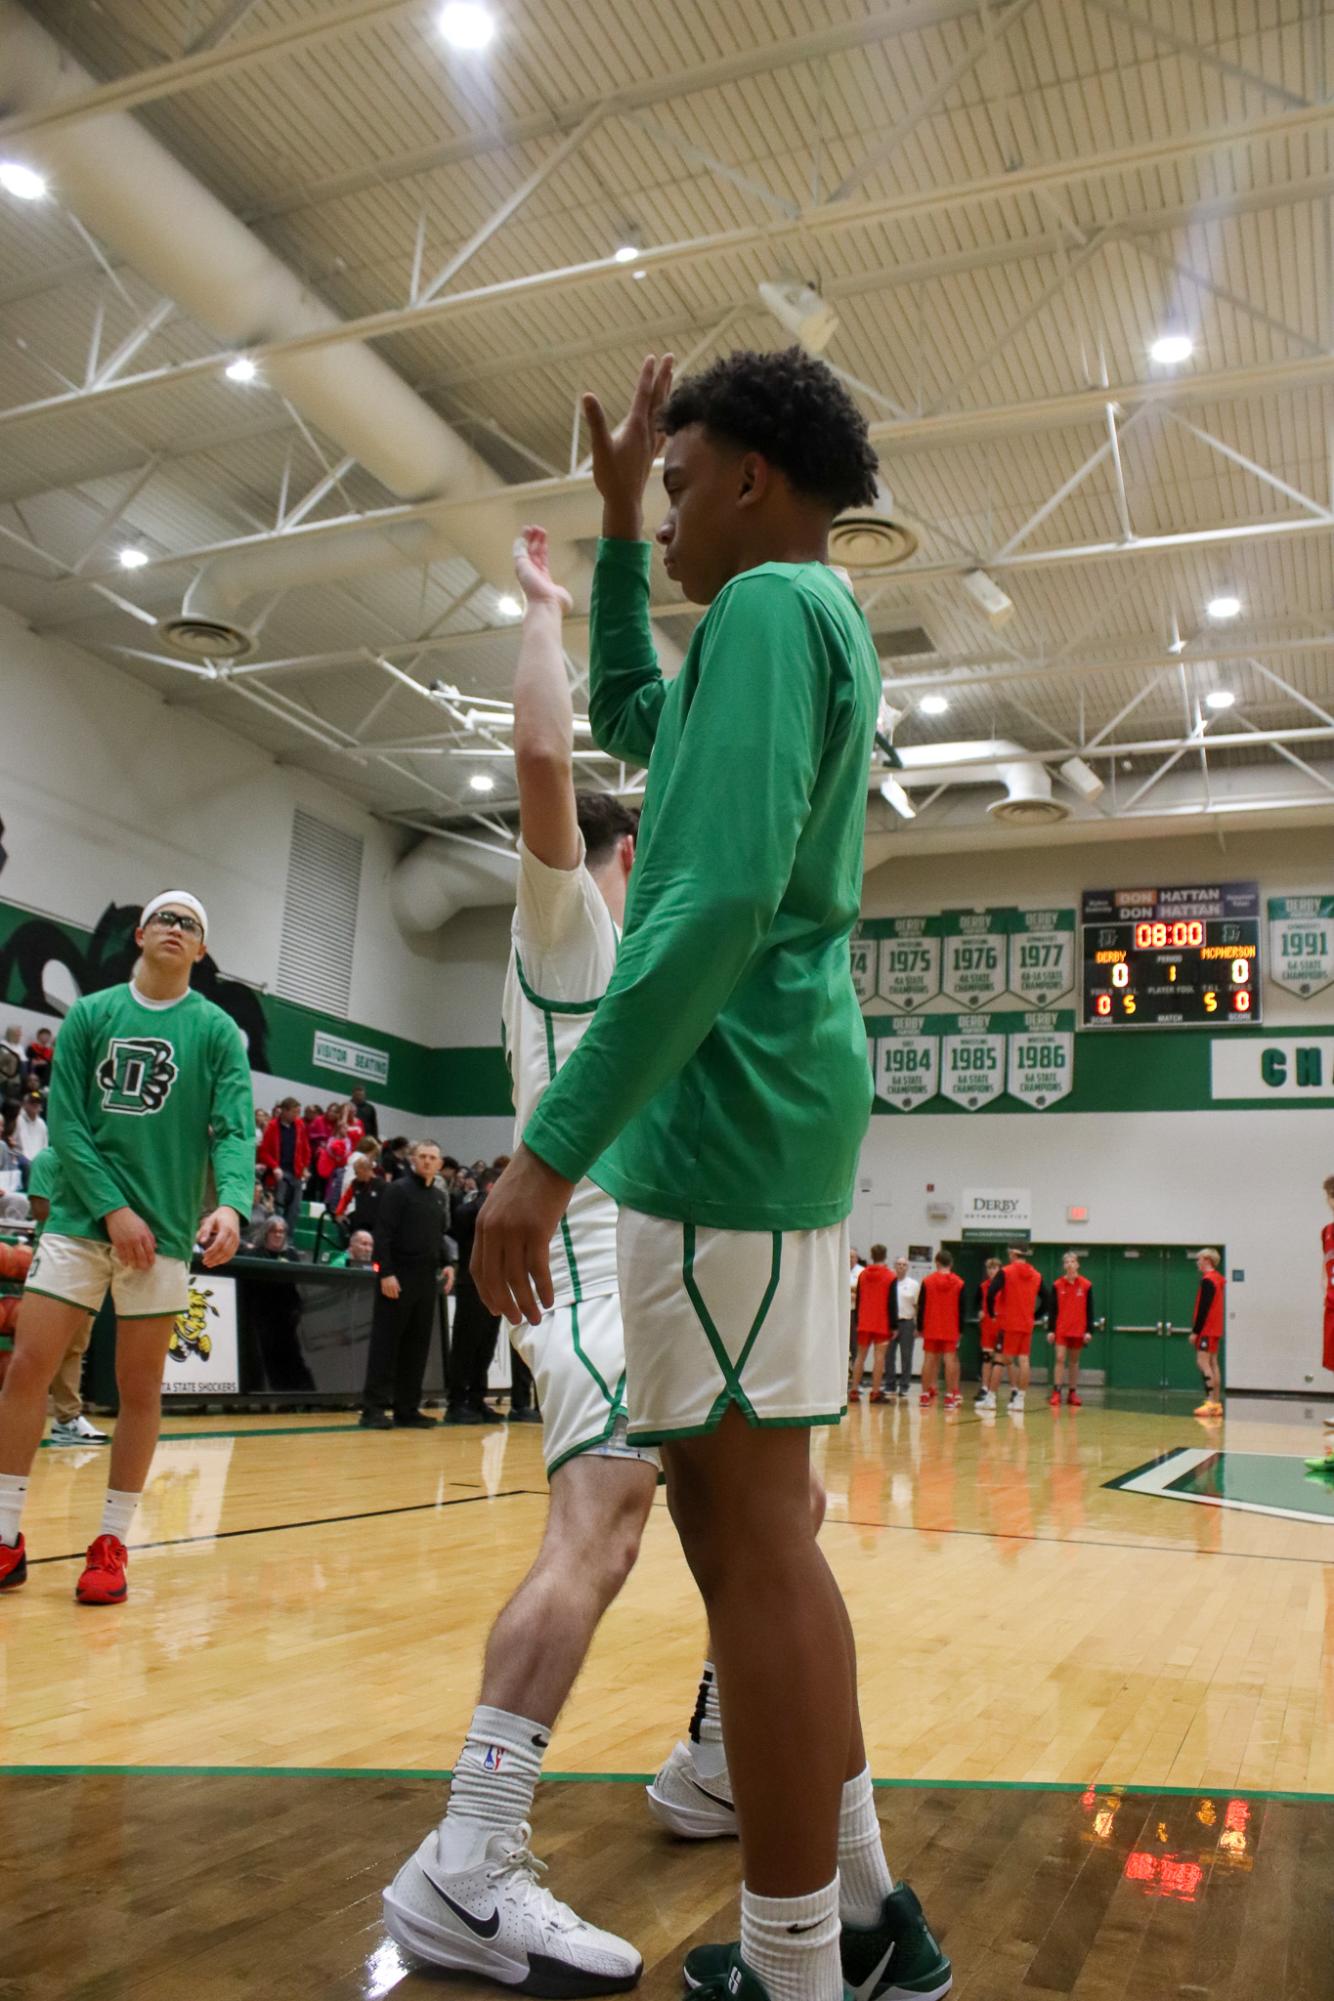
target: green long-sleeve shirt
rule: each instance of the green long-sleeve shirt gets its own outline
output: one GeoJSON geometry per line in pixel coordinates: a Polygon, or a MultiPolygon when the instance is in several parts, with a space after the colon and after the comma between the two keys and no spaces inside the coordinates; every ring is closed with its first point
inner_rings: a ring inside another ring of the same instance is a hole
{"type": "Polygon", "coordinates": [[[126,1205],[149,1223],[161,1256],[189,1259],[204,1204],[207,1168],[212,1164],[219,1202],[248,1219],[254,1192],[254,1118],[251,1079],[245,1047],[237,1027],[221,1009],[193,990],[165,1008],[147,1005],[125,984],[82,997],[72,1008],[57,1042],[48,1112],[51,1146],[60,1162],[48,1227],[51,1234],[106,1240],[105,1216],[126,1205]]]}
{"type": "Polygon", "coordinates": [[[649,768],[618,968],[581,1043],[549,1088],[523,1136],[530,1149],[573,1182],[588,1173],[625,1206],[702,1225],[743,1231],[822,1228],[847,1216],[872,1097],[863,1024],[850,975],[849,937],[860,903],[867,773],[880,691],[879,668],[867,625],[850,591],[823,565],[764,564],[731,580],[697,629],[678,679],[668,685],[659,673],[649,626],[649,545],[605,540],[599,546],[592,607],[590,718],[600,747],[649,768]]]}

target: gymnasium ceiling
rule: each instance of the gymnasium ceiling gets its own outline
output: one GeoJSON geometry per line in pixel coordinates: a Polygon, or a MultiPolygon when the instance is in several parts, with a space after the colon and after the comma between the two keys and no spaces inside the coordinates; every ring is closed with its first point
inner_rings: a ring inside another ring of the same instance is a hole
{"type": "MultiPolygon", "coordinates": [[[[1169,817],[1183,830],[1241,814],[1313,819],[1334,803],[1334,18],[1318,0],[895,0],[744,0],[647,8],[633,0],[497,0],[495,39],[482,55],[450,48],[434,0],[52,0],[28,10],[87,73],[45,105],[0,103],[0,157],[47,173],[46,199],[0,198],[0,600],[40,632],[59,636],[406,825],[501,826],[514,789],[505,728],[475,708],[508,694],[517,641],[503,574],[478,575],[438,511],[432,558],[265,590],[254,651],[233,663],[185,655],[160,629],[218,548],[264,551],[421,515],[273,382],[284,357],[258,308],[242,339],[193,317],[136,269],[132,203],[113,242],[89,228],[60,185],[61,140],[128,113],[332,310],[312,349],[346,357],[360,337],[471,447],[479,476],[448,491],[460,541],[533,518],[588,550],[599,518],[573,417],[583,388],[616,403],[645,349],[670,347],[693,365],[735,345],[776,346],[790,338],[757,294],[766,279],[811,283],[838,315],[825,357],[845,374],[873,425],[892,513],[918,540],[910,560],[856,581],[879,645],[900,746],[1000,737],[1054,764],[1079,751],[1107,785],[1080,825],[1169,817]],[[994,629],[962,587],[982,568],[1014,605],[994,629]],[[1148,348],[1165,331],[1190,336],[1189,358],[1160,366],[1148,348]],[[246,385],[223,374],[240,351],[257,363],[246,385]],[[1205,605],[1230,595],[1240,613],[1211,621],[1205,605]]],[[[981,794],[946,783],[903,822],[871,789],[869,825],[905,849],[976,825],[981,794]]],[[[683,647],[695,618],[658,568],[659,631],[683,647]]],[[[16,9],[0,0],[0,101],[16,9]]],[[[590,782],[621,783],[616,766],[591,762],[590,782]]],[[[570,627],[572,673],[586,634],[570,627]]]]}

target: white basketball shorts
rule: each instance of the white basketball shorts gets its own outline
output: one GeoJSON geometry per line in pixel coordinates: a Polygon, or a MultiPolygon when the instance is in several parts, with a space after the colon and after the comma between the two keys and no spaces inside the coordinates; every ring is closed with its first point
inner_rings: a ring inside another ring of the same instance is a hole
{"type": "Polygon", "coordinates": [[[620,1208],[616,1251],[624,1317],[629,1439],[639,1445],[713,1431],[732,1403],[755,1426],[836,1424],[846,1406],[848,1223],[802,1232],[741,1232],[701,1227],[620,1208]]]}

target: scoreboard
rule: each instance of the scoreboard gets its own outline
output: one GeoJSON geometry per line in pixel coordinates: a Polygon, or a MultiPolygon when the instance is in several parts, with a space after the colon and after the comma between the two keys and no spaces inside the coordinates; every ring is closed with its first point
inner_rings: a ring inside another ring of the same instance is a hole
{"type": "Polygon", "coordinates": [[[1259,890],[1255,883],[1085,891],[1081,911],[1082,1028],[1175,1027],[1188,1026],[1243,1027],[1259,1023],[1262,1017],[1259,890]]]}

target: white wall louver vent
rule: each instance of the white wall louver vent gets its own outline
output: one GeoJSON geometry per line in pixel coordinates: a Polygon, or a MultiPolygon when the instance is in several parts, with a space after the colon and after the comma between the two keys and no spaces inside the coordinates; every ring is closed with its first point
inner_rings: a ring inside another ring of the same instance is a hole
{"type": "Polygon", "coordinates": [[[287,1000],[348,1015],[363,851],[363,840],[297,807],[294,813],[276,991],[287,1000]]]}

